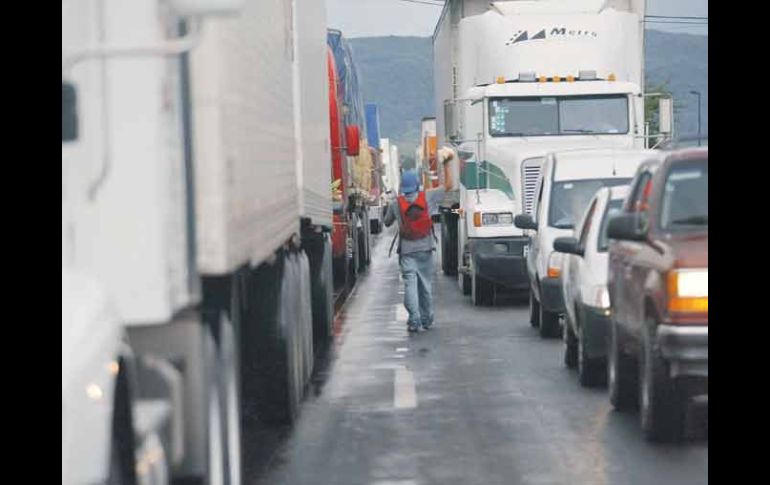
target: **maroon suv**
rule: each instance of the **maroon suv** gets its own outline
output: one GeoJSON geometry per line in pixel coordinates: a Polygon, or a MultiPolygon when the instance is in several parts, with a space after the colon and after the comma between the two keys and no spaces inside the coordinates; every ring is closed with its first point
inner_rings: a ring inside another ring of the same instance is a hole
{"type": "Polygon", "coordinates": [[[639,167],[621,213],[609,222],[608,235],[610,239],[608,285],[611,307],[611,325],[608,354],[608,370],[610,399],[615,408],[621,410],[639,405],[642,428],[650,440],[680,439],[684,430],[686,412],[690,398],[697,394],[707,394],[708,378],[708,148],[676,150],[657,161],[647,162],[639,167]]]}

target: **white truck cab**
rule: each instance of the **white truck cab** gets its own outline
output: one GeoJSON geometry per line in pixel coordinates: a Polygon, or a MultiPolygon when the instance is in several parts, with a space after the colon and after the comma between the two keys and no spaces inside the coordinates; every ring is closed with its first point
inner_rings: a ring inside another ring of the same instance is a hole
{"type": "Polygon", "coordinates": [[[572,235],[575,224],[598,189],[603,187],[627,184],[633,176],[639,164],[655,155],[654,151],[640,149],[588,149],[547,153],[536,191],[536,195],[532,214],[523,214],[515,218],[515,226],[528,231],[531,237],[531,244],[526,263],[531,288],[530,297],[530,320],[533,326],[538,326],[542,337],[555,337],[560,335],[559,315],[564,312],[560,275],[563,255],[553,249],[553,241],[559,237],[572,235]]]}

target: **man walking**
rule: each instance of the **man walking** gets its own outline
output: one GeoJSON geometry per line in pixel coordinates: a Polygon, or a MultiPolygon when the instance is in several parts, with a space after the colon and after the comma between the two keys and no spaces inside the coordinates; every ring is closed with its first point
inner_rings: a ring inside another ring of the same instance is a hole
{"type": "Polygon", "coordinates": [[[405,171],[402,175],[399,197],[389,205],[384,218],[384,224],[389,227],[397,220],[399,221],[398,248],[400,267],[405,288],[404,303],[409,315],[407,324],[409,332],[419,332],[421,328],[426,330],[432,327],[434,318],[432,299],[433,253],[435,246],[431,214],[437,210],[437,206],[444,195],[444,189],[440,188],[424,191],[420,190],[418,175],[413,171],[405,171]]]}

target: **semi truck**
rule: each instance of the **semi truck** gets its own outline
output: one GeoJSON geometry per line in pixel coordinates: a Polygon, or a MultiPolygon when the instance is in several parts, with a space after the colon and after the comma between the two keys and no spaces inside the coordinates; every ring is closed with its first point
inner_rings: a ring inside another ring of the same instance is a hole
{"type": "Polygon", "coordinates": [[[370,240],[369,201],[372,175],[372,155],[369,149],[366,128],[365,109],[356,66],[352,49],[341,31],[329,29],[327,35],[329,50],[328,59],[330,130],[332,153],[333,219],[333,261],[335,280],[335,291],[341,296],[354,285],[357,275],[370,263],[370,240]]]}
{"type": "Polygon", "coordinates": [[[380,140],[383,158],[382,159],[384,184],[386,190],[386,194],[393,196],[398,192],[400,181],[400,166],[398,152],[398,147],[388,138],[384,138],[380,140]]]}
{"type": "Polygon", "coordinates": [[[242,430],[257,423],[293,421],[297,415],[313,366],[314,355],[330,337],[332,314],[332,207],[326,24],[324,3],[308,0],[62,0],[62,484],[125,483],[161,484],[188,477],[212,484],[240,484],[243,476],[242,430]]]}
{"type": "Polygon", "coordinates": [[[439,157],[446,166],[438,170],[440,178],[455,174],[454,188],[441,205],[442,235],[442,268],[446,274],[456,275],[464,294],[471,294],[474,304],[494,301],[494,293],[501,287],[522,291],[530,290],[525,261],[530,242],[527,233],[512,224],[516,214],[530,214],[544,158],[547,152],[570,149],[613,147],[644,147],[647,133],[644,117],[643,30],[644,2],[635,0],[527,1],[447,0],[433,34],[435,103],[438,146],[450,149],[455,155],[439,157]]]}
{"type": "Polygon", "coordinates": [[[381,146],[379,113],[378,106],[372,103],[365,104],[366,116],[367,142],[368,143],[372,161],[371,176],[371,181],[368,204],[369,210],[370,229],[372,234],[379,234],[382,230],[382,223],[384,216],[385,200],[385,193],[383,179],[383,151],[381,146]]]}
{"type": "Polygon", "coordinates": [[[418,171],[421,175],[421,182],[426,189],[435,188],[439,186],[437,163],[436,157],[437,153],[436,117],[425,117],[421,120],[420,127],[420,143],[416,160],[416,164],[418,171]]]}

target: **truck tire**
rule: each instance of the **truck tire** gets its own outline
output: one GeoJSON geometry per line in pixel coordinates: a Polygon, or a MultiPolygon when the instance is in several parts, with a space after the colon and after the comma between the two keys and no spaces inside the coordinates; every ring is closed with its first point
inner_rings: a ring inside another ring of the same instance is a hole
{"type": "Polygon", "coordinates": [[[474,306],[488,306],[493,304],[494,292],[493,283],[486,280],[483,277],[479,276],[475,270],[473,270],[471,280],[471,298],[474,306]]]}
{"type": "Polygon", "coordinates": [[[458,274],[457,231],[456,216],[450,212],[443,212],[441,216],[441,239],[442,269],[445,275],[454,276],[458,274]]]}
{"type": "Polygon", "coordinates": [[[135,439],[133,429],[133,419],[129,385],[124,363],[121,361],[120,371],[116,379],[112,423],[109,476],[107,481],[107,485],[133,485],[137,484],[135,461],[135,439]]]}
{"type": "Polygon", "coordinates": [[[296,419],[306,384],[312,370],[312,315],[309,265],[304,252],[282,251],[274,264],[263,264],[256,270],[250,296],[254,299],[249,318],[250,330],[243,337],[244,350],[250,357],[243,381],[244,388],[247,392],[250,414],[260,422],[290,424],[296,419]]]}
{"type": "Polygon", "coordinates": [[[625,411],[634,408],[637,403],[637,374],[635,370],[633,361],[623,354],[620,346],[617,323],[611,320],[610,327],[610,341],[608,351],[608,384],[610,401],[614,408],[619,411],[625,411]]]}
{"type": "Polygon", "coordinates": [[[333,305],[333,279],[331,238],[328,233],[318,233],[304,239],[303,246],[309,259],[312,294],[313,338],[314,349],[320,350],[325,347],[332,335],[333,305]]]}
{"type": "Polygon", "coordinates": [[[463,295],[471,295],[471,278],[467,274],[462,272],[458,272],[458,284],[460,288],[463,295]]]}
{"type": "Polygon", "coordinates": [[[687,406],[687,396],[683,388],[678,388],[676,381],[669,376],[668,365],[654,345],[652,333],[656,323],[648,318],[643,332],[644,336],[639,365],[640,375],[639,401],[641,426],[647,439],[651,441],[671,442],[681,440],[684,434],[687,406]]]}

